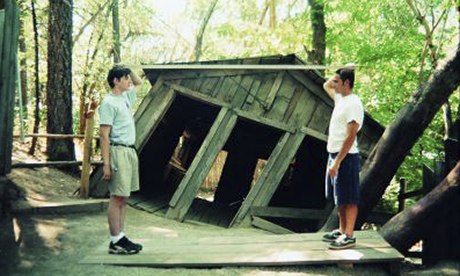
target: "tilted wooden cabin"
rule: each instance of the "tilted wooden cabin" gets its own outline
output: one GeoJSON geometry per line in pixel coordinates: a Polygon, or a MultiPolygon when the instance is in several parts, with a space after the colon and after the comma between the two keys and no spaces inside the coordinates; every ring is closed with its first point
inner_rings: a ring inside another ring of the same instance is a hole
{"type": "MultiPolygon", "coordinates": [[[[324,197],[324,179],[327,155],[326,148],[328,125],[334,104],[322,88],[325,79],[317,72],[303,68],[304,63],[294,55],[287,55],[214,61],[185,64],[164,64],[144,66],[144,71],[153,87],[143,100],[135,114],[137,133],[136,147],[139,153],[141,190],[134,195],[132,204],[154,211],[164,211],[167,217],[181,221],[185,219],[196,219],[228,227],[248,221],[252,215],[268,216],[295,217],[309,219],[314,228],[318,226],[318,220],[326,215],[328,203],[324,197]],[[228,153],[214,197],[214,202],[205,204],[196,198],[198,192],[217,156],[222,149],[228,153]],[[266,165],[253,185],[254,170],[259,159],[266,160],[266,165]]],[[[364,160],[383,132],[382,126],[366,115],[358,140],[364,160]]],[[[92,195],[106,193],[99,169],[92,177],[92,195]]]]}

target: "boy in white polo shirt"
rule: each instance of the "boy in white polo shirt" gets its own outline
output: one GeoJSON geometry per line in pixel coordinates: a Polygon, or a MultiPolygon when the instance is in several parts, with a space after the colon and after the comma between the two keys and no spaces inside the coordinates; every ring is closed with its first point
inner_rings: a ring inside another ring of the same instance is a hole
{"type": "Polygon", "coordinates": [[[334,101],[334,109],[330,120],[328,141],[327,146],[329,157],[326,175],[326,196],[328,196],[331,187],[333,187],[334,195],[334,201],[339,210],[339,228],[323,236],[323,241],[330,242],[329,249],[342,249],[354,247],[356,242],[353,232],[358,212],[359,194],[359,182],[360,156],[357,141],[357,134],[363,124],[364,112],[363,106],[359,97],[353,93],[354,77],[354,67],[347,67],[336,71],[336,74],[324,84],[324,88],[334,101]]]}

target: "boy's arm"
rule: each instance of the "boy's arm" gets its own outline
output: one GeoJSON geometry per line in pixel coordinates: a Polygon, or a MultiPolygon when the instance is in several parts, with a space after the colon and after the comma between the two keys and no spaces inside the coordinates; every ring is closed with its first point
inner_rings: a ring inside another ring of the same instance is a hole
{"type": "Polygon", "coordinates": [[[335,100],[335,96],[336,92],[334,88],[333,87],[333,77],[332,77],[328,79],[323,85],[324,90],[326,91],[328,95],[333,99],[331,100],[335,100]]]}
{"type": "Polygon", "coordinates": [[[135,72],[131,70],[130,76],[133,84],[135,87],[136,88],[140,88],[138,87],[142,85],[142,80],[135,72]]]}
{"type": "Polygon", "coordinates": [[[103,175],[102,179],[108,181],[111,179],[111,173],[110,152],[110,146],[109,135],[111,130],[111,126],[109,125],[100,125],[100,137],[101,153],[103,161],[103,175]]]}

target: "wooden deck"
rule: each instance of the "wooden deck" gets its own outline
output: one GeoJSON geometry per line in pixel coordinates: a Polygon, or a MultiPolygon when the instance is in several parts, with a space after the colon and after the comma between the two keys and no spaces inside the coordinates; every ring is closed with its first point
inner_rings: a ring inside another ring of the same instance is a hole
{"type": "Polygon", "coordinates": [[[100,246],[91,254],[84,258],[80,263],[87,264],[102,264],[161,267],[211,267],[234,266],[266,266],[336,264],[360,264],[365,263],[388,264],[393,274],[399,274],[399,265],[404,256],[393,248],[375,231],[356,231],[357,243],[356,248],[343,250],[328,250],[327,243],[320,241],[323,233],[251,236],[225,237],[198,237],[194,239],[186,239],[178,237],[155,237],[141,241],[145,249],[137,255],[124,256],[110,255],[107,252],[107,242],[100,246]]]}

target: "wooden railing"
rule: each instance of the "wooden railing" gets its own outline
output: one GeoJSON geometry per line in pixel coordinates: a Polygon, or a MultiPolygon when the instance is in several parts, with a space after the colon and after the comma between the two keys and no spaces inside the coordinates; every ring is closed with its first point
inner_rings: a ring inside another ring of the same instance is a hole
{"type": "MultiPolygon", "coordinates": [[[[80,196],[83,198],[89,198],[89,182],[91,167],[91,165],[102,165],[102,161],[91,161],[92,147],[92,140],[99,138],[93,136],[94,120],[94,112],[88,112],[86,115],[86,127],[84,135],[66,134],[58,134],[38,133],[23,135],[26,137],[32,137],[52,139],[84,139],[83,156],[82,161],[59,161],[37,162],[17,163],[13,163],[11,167],[14,168],[27,168],[48,167],[57,166],[55,167],[78,166],[82,166],[82,170],[80,180],[80,196]]],[[[21,135],[13,135],[13,138],[21,138],[21,135]]]]}

